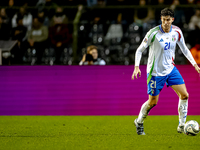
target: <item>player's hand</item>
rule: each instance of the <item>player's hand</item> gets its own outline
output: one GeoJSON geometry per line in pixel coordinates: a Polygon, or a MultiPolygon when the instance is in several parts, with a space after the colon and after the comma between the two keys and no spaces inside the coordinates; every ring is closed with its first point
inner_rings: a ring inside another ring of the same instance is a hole
{"type": "Polygon", "coordinates": [[[139,78],[141,76],[141,72],[139,68],[139,66],[135,66],[134,72],[133,72],[132,76],[132,80],[134,80],[134,76],[137,80],[137,76],[139,73],[139,78]]]}
{"type": "Polygon", "coordinates": [[[194,66],[196,71],[199,73],[200,73],[200,69],[196,63],[194,66]]]}

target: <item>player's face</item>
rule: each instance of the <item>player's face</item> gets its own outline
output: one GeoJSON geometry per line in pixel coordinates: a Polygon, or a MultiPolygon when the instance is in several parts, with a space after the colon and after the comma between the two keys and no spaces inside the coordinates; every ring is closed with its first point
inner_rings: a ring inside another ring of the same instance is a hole
{"type": "Polygon", "coordinates": [[[169,16],[161,16],[162,28],[164,28],[164,30],[169,30],[171,27],[171,25],[174,20],[175,19],[169,16]]]}

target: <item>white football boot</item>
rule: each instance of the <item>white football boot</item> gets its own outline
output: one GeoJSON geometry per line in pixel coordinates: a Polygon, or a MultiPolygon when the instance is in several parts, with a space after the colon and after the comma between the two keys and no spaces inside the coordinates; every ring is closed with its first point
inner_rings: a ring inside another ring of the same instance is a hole
{"type": "Polygon", "coordinates": [[[137,123],[137,117],[134,121],[135,127],[136,125],[136,130],[138,135],[145,135],[143,124],[144,123],[137,123]]]}
{"type": "Polygon", "coordinates": [[[178,133],[183,133],[184,131],[184,125],[178,125],[177,130],[178,133]]]}

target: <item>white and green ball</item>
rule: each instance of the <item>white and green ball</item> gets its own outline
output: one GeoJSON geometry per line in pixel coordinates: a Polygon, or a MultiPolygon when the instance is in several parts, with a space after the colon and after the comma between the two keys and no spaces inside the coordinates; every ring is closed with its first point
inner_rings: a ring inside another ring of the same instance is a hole
{"type": "Polygon", "coordinates": [[[196,135],[199,133],[199,126],[198,122],[194,120],[190,120],[189,122],[188,120],[184,126],[184,133],[187,135],[195,136],[196,135]]]}

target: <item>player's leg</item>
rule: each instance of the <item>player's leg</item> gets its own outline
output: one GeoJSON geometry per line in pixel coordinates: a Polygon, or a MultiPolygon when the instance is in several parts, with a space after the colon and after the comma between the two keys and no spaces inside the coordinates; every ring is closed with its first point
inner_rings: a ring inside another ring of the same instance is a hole
{"type": "Polygon", "coordinates": [[[140,112],[138,116],[139,117],[134,120],[135,127],[136,125],[137,134],[140,135],[145,135],[144,130],[143,124],[144,120],[147,116],[152,108],[155,106],[156,106],[156,105],[158,101],[159,95],[154,96],[150,95],[149,94],[149,98],[142,106],[140,112]]]}
{"type": "Polygon", "coordinates": [[[159,95],[155,96],[149,95],[149,99],[142,105],[137,121],[139,123],[143,123],[145,118],[146,118],[152,108],[156,105],[158,101],[159,95]]]}
{"type": "Polygon", "coordinates": [[[176,92],[179,97],[178,114],[179,112],[179,124],[177,130],[179,133],[183,132],[183,128],[186,120],[188,105],[188,93],[186,88],[185,83],[181,75],[176,67],[174,67],[171,73],[168,75],[167,86],[171,86],[175,92],[176,92]]]}
{"type": "Polygon", "coordinates": [[[179,124],[177,130],[180,134],[181,133],[183,132],[184,124],[185,124],[188,110],[188,99],[189,95],[186,88],[185,84],[180,84],[182,85],[173,85],[171,86],[175,92],[176,92],[179,97],[178,111],[179,115],[179,124]]]}
{"type": "Polygon", "coordinates": [[[159,96],[159,94],[164,86],[167,77],[165,76],[157,77],[159,76],[151,76],[147,75],[148,81],[148,90],[149,98],[142,106],[140,110],[138,118],[135,119],[134,123],[136,127],[138,136],[139,135],[144,135],[143,123],[145,119],[149,113],[152,108],[157,104],[159,96]]]}
{"type": "Polygon", "coordinates": [[[137,121],[139,123],[143,123],[145,118],[146,118],[150,110],[157,104],[159,96],[159,94],[164,86],[165,83],[167,78],[166,76],[151,76],[147,75],[147,79],[148,78],[150,77],[149,81],[147,85],[148,87],[148,91],[149,99],[142,105],[137,121]]]}

